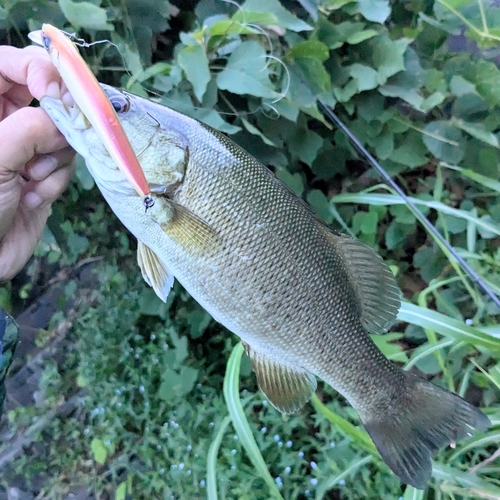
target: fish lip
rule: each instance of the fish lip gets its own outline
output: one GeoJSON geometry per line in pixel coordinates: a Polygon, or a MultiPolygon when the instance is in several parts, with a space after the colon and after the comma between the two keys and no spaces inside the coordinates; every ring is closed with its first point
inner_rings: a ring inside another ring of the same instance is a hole
{"type": "MultiPolygon", "coordinates": [[[[57,123],[62,122],[69,125],[76,125],[77,121],[81,122],[81,118],[84,117],[82,112],[74,102],[71,106],[67,104],[61,99],[59,99],[48,96],[43,96],[40,100],[40,106],[45,110],[52,120],[57,123]]],[[[84,129],[91,128],[90,124],[83,128],[80,122],[77,127],[71,127],[73,128],[84,129]]],[[[69,99],[67,102],[71,102],[69,99]]]]}

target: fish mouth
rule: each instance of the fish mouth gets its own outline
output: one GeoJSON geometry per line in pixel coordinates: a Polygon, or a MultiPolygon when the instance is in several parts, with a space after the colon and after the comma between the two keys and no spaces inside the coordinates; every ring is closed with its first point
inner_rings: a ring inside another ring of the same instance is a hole
{"type": "Polygon", "coordinates": [[[63,135],[67,136],[71,129],[73,130],[82,132],[92,127],[68,91],[59,97],[54,97],[51,95],[47,95],[41,98],[40,105],[46,112],[63,135]]]}

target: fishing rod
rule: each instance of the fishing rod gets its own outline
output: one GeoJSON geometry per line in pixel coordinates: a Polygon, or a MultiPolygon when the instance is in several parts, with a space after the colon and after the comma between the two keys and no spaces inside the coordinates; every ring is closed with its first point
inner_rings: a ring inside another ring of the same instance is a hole
{"type": "Polygon", "coordinates": [[[466,261],[456,251],[409,197],[405,193],[378,162],[361,143],[357,138],[335,113],[332,108],[319,98],[317,98],[317,102],[328,120],[339,128],[347,137],[361,155],[375,168],[385,181],[405,202],[414,215],[418,217],[422,223],[453,256],[458,263],[469,276],[472,281],[480,287],[483,291],[493,302],[500,310],[500,299],[466,261]]]}

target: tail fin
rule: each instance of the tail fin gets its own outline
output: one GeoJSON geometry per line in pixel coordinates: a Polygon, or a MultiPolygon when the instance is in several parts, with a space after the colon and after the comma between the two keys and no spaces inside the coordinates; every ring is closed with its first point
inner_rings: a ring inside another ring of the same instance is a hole
{"type": "Polygon", "coordinates": [[[491,422],[480,410],[466,402],[460,397],[407,372],[403,372],[408,381],[406,394],[401,395],[397,405],[384,407],[384,413],[365,420],[364,424],[383,459],[402,481],[420,489],[425,487],[430,478],[432,470],[431,457],[438,449],[471,435],[474,429],[484,430],[490,426],[491,422]]]}

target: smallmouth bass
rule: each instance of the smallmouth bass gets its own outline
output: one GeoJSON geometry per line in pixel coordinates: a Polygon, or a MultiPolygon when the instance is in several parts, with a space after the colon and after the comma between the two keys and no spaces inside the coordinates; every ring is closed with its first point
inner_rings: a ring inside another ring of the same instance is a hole
{"type": "Polygon", "coordinates": [[[395,319],[400,306],[400,293],[391,271],[373,249],[326,226],[263,165],[221,133],[164,106],[108,86],[103,86],[137,155],[156,202],[147,212],[123,173],[115,166],[94,129],[86,122],[78,108],[45,96],[40,103],[70,144],[85,158],[88,168],[113,211],[138,240],[138,262],[144,278],[165,301],[175,277],[214,318],[242,339],[261,388],[272,405],[285,414],[301,409],[316,388],[316,375],[341,393],[356,410],[384,460],[403,482],[423,489],[431,476],[431,456],[436,450],[491,425],[485,414],[459,397],[389,363],[372,341],[367,332],[384,333],[395,319]]]}

